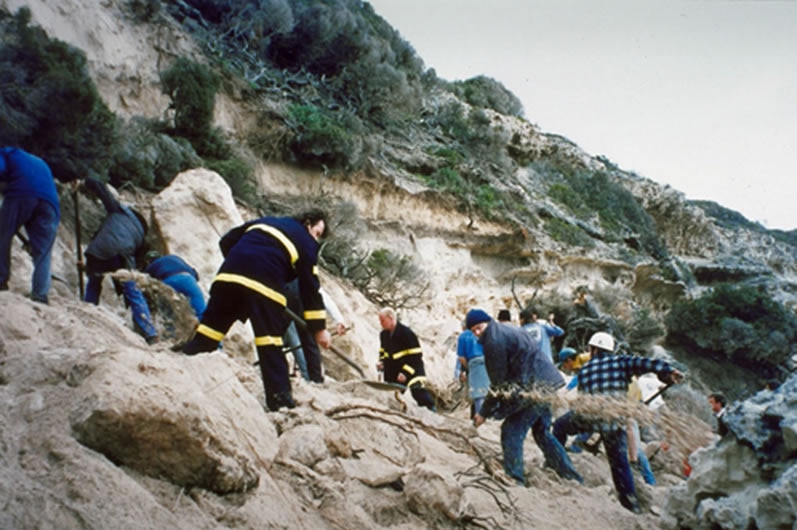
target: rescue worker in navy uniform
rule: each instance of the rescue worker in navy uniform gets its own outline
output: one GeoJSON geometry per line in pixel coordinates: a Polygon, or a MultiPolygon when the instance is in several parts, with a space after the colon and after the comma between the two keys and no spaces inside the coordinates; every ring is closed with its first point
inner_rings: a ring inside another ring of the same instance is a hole
{"type": "Polygon", "coordinates": [[[395,311],[390,307],[379,310],[379,319],[382,330],[380,334],[380,357],[376,369],[384,372],[384,381],[392,383],[397,383],[410,388],[413,397],[418,405],[429,408],[432,412],[436,410],[434,396],[423,386],[426,379],[421,349],[417,336],[410,328],[398,321],[395,311]]]}
{"type": "Polygon", "coordinates": [[[237,227],[226,234],[219,243],[226,258],[212,283],[207,307],[193,338],[183,347],[183,352],[190,355],[215,350],[235,320],[251,320],[266,396],[266,404],[269,410],[295,407],[291,389],[288,366],[282,350],[284,335],[289,323],[286,309],[285,285],[297,277],[300,297],[304,308],[303,317],[319,345],[327,349],[330,344],[330,335],[326,328],[326,317],[317,272],[318,241],[326,233],[326,215],[323,211],[314,209],[293,217],[264,217],[237,227]]]}

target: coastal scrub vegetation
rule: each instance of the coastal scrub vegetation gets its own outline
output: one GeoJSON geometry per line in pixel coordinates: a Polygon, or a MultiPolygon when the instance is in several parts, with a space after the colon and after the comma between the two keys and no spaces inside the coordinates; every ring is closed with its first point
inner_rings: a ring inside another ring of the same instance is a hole
{"type": "Polygon", "coordinates": [[[668,340],[715,356],[724,357],[739,363],[757,364],[773,367],[785,362],[794,353],[792,345],[797,341],[797,316],[790,310],[771,298],[766,291],[754,286],[727,284],[721,284],[711,289],[700,297],[675,303],[665,320],[668,340]]]}
{"type": "Polygon", "coordinates": [[[13,15],[0,11],[0,137],[5,145],[17,145],[45,159],[58,180],[69,181],[92,175],[105,175],[113,161],[113,147],[116,141],[116,118],[102,101],[93,82],[89,76],[85,53],[60,41],[50,39],[41,28],[30,25],[31,15],[29,8],[23,7],[13,15]]]}

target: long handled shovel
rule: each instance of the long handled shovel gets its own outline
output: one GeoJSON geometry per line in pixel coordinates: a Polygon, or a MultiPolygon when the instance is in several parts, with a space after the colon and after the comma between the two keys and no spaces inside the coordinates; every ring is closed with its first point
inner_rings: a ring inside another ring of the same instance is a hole
{"type": "MultiPolygon", "coordinates": [[[[335,354],[359,373],[365,379],[365,373],[361,367],[354,361],[333,345],[330,345],[329,349],[335,354]]],[[[304,329],[307,329],[307,324],[302,318],[289,308],[287,306],[285,310],[288,315],[296,324],[304,329]]]]}
{"type": "Polygon", "coordinates": [[[77,189],[73,189],[73,198],[75,214],[76,251],[77,257],[77,268],[80,300],[83,300],[84,296],[84,287],[83,268],[84,268],[80,233],[81,231],[81,225],[80,221],[78,193],[77,189]]]}
{"type": "Polygon", "coordinates": [[[662,394],[671,387],[672,387],[674,383],[670,382],[660,388],[653,394],[644,401],[644,404],[647,405],[651,403],[654,400],[660,395],[662,394]]]}

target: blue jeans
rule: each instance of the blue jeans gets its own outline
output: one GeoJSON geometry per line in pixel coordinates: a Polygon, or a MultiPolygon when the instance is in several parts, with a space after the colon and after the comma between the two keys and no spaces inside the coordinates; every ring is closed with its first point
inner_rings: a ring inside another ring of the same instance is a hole
{"type": "Polygon", "coordinates": [[[554,423],[553,434],[558,441],[563,443],[568,435],[574,435],[585,431],[600,430],[612,474],[613,482],[621,504],[628,509],[634,511],[639,511],[639,504],[632,473],[628,458],[627,432],[625,424],[619,425],[596,424],[575,414],[571,411],[558,418],[554,423]]]}
{"type": "Polygon", "coordinates": [[[51,280],[51,259],[52,249],[56,238],[59,221],[59,214],[49,202],[31,196],[5,197],[0,208],[0,284],[6,284],[10,277],[10,261],[12,240],[20,227],[24,226],[28,237],[34,269],[32,279],[31,299],[47,303],[51,280]]]}
{"type": "Polygon", "coordinates": [[[485,400],[485,397],[480,397],[478,398],[474,398],[472,402],[472,412],[471,417],[475,414],[479,413],[481,409],[481,407],[485,400]]]}
{"type": "Polygon", "coordinates": [[[177,292],[183,294],[188,300],[198,320],[201,320],[206,308],[206,303],[204,295],[196,280],[189,274],[185,274],[181,273],[170,276],[162,280],[163,283],[171,287],[177,292]]]}
{"type": "Polygon", "coordinates": [[[303,350],[301,346],[301,341],[295,324],[292,320],[287,329],[283,338],[283,342],[285,347],[292,349],[292,352],[296,366],[304,379],[309,381],[309,374],[307,365],[303,350]]]}
{"type": "Polygon", "coordinates": [[[523,461],[523,443],[530,428],[535,441],[542,451],[547,464],[563,478],[570,478],[583,483],[582,478],[573,466],[564,448],[550,432],[552,413],[550,405],[543,403],[534,403],[529,406],[521,409],[504,419],[501,428],[501,440],[504,459],[504,469],[507,474],[521,484],[525,484],[523,461]]]}
{"type": "Polygon", "coordinates": [[[627,431],[624,425],[603,426],[601,430],[609,464],[612,472],[612,476],[616,491],[621,504],[628,509],[634,511],[639,511],[639,504],[632,473],[628,459],[627,431]]]}
{"type": "MultiPolygon", "coordinates": [[[[137,330],[148,340],[158,336],[146,299],[133,280],[116,283],[117,292],[122,291],[126,304],[131,309],[133,320],[137,330]]],[[[101,294],[103,277],[103,272],[111,272],[121,268],[125,268],[125,261],[122,257],[118,256],[105,260],[100,260],[88,254],[87,263],[88,280],[85,295],[85,301],[97,305],[101,294]]]]}
{"type": "Polygon", "coordinates": [[[313,335],[307,329],[298,329],[295,323],[292,320],[283,338],[285,346],[291,348],[295,347],[292,352],[297,366],[302,376],[305,380],[319,383],[323,383],[324,379],[321,363],[321,353],[313,335]]]}
{"type": "Polygon", "coordinates": [[[640,472],[646,484],[652,485],[656,485],[656,480],[646,454],[641,445],[641,440],[638,422],[632,420],[632,434],[635,438],[637,450],[637,461],[640,472]]]}

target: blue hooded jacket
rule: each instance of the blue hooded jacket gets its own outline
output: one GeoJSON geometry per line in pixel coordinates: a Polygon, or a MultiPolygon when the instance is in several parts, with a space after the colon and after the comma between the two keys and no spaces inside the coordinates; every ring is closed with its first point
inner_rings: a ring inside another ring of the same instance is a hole
{"type": "Polygon", "coordinates": [[[480,338],[484,351],[485,362],[491,384],[491,390],[498,390],[513,394],[512,397],[499,399],[493,394],[488,395],[481,409],[481,415],[487,417],[504,418],[516,412],[530,403],[514,394],[533,389],[540,390],[555,390],[565,385],[564,379],[550,359],[542,353],[539,346],[527,331],[519,327],[500,323],[491,319],[480,338]]]}
{"type": "Polygon", "coordinates": [[[0,151],[0,182],[7,184],[3,193],[6,197],[23,196],[33,196],[46,201],[51,204],[60,218],[60,211],[58,195],[52,172],[44,160],[16,147],[2,147],[0,151]]]}

